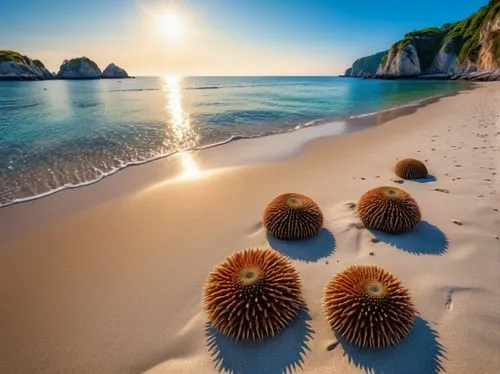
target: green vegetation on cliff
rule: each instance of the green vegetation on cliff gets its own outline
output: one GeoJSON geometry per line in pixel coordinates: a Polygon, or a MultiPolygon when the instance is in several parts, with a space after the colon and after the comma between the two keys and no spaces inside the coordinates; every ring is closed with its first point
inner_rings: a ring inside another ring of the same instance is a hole
{"type": "Polygon", "coordinates": [[[67,69],[71,71],[77,71],[79,70],[81,65],[84,61],[92,67],[92,69],[97,70],[95,71],[100,71],[100,70],[96,63],[90,59],[86,57],[79,57],[81,58],[76,58],[68,60],[64,60],[60,68],[61,71],[65,69],[67,69]]]}
{"type": "MultiPolygon", "coordinates": [[[[460,61],[469,60],[473,62],[476,62],[479,56],[479,52],[481,47],[480,40],[480,33],[481,27],[485,22],[492,21],[500,12],[500,1],[496,0],[490,0],[489,4],[481,8],[478,12],[459,22],[444,25],[443,28],[447,34],[445,38],[451,42],[447,46],[446,53],[456,53],[460,61]]],[[[496,39],[493,40],[496,44],[496,39]]]]}
{"type": "Polygon", "coordinates": [[[0,62],[8,61],[12,61],[21,64],[29,64],[29,58],[15,51],[9,50],[0,50],[0,62]]]}

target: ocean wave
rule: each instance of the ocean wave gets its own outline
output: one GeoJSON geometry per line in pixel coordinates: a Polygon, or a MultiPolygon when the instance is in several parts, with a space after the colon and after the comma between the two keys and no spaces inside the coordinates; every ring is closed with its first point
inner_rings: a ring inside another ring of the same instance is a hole
{"type": "Polygon", "coordinates": [[[159,88],[136,88],[132,89],[113,89],[106,92],[130,92],[147,91],[158,91],[161,89],[159,88]]]}

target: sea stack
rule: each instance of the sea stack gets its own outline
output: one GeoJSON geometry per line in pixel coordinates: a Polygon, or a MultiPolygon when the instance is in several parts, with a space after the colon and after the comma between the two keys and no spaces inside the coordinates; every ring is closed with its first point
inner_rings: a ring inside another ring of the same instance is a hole
{"type": "Polygon", "coordinates": [[[85,56],[80,58],[76,58],[69,60],[64,60],[57,75],[58,78],[63,79],[99,79],[101,76],[101,71],[95,62],[85,56]]]}
{"type": "Polygon", "coordinates": [[[113,78],[130,78],[130,77],[126,71],[122,68],[118,66],[113,63],[110,63],[104,70],[102,74],[102,78],[112,79],[113,78]]]}

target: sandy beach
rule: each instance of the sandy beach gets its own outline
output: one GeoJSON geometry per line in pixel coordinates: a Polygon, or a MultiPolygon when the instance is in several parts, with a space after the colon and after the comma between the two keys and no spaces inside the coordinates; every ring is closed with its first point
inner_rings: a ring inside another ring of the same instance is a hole
{"type": "Polygon", "coordinates": [[[409,111],[406,115],[379,117],[386,123],[335,137],[329,127],[302,130],[279,136],[239,142],[130,168],[91,186],[61,192],[35,201],[0,208],[0,322],[0,373],[217,373],[207,345],[206,318],[201,305],[203,284],[212,268],[234,252],[249,247],[274,248],[289,254],[301,276],[307,309],[275,339],[258,345],[238,346],[218,335],[214,337],[223,370],[246,373],[273,373],[293,367],[302,355],[304,373],[438,373],[441,366],[449,373],[500,373],[500,272],[500,83],[483,84],[409,111]],[[321,303],[324,287],[334,274],[352,264],[376,264],[397,276],[409,289],[419,313],[411,335],[394,348],[370,351],[355,349],[338,342],[322,313],[321,303]],[[424,218],[415,232],[401,237],[382,236],[377,243],[372,242],[373,234],[362,226],[352,206],[366,190],[385,185],[403,188],[417,200],[424,218]],[[316,240],[290,245],[268,239],[260,221],[266,205],[277,195],[287,192],[307,194],[319,204],[325,217],[324,229],[316,240]],[[433,178],[425,183],[412,182],[396,183],[392,168],[398,159],[413,157],[425,161],[433,178]],[[298,141],[279,157],[273,151],[273,146],[309,133],[311,139],[303,146],[298,141]]]}

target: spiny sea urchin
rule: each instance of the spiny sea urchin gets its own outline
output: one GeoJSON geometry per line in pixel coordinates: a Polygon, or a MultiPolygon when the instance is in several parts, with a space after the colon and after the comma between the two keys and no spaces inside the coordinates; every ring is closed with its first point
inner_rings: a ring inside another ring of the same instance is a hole
{"type": "Polygon", "coordinates": [[[396,164],[394,168],[395,174],[401,178],[406,179],[415,179],[424,178],[428,176],[428,172],[427,168],[423,162],[419,160],[410,158],[405,159],[401,160],[396,164]]]}
{"type": "Polygon", "coordinates": [[[325,287],[323,303],[323,309],[326,317],[333,330],[348,342],[360,347],[374,348],[390,346],[397,343],[409,334],[414,321],[416,311],[409,292],[395,276],[377,266],[367,266],[353,265],[336,274],[325,287]]]}
{"type": "Polygon", "coordinates": [[[365,193],[359,200],[357,210],[359,217],[367,229],[375,229],[394,234],[406,232],[414,229],[421,220],[421,214],[417,202],[405,191],[396,187],[387,187],[385,186],[372,189],[365,193]]]}
{"type": "Polygon", "coordinates": [[[318,234],[323,225],[323,215],[318,205],[311,199],[304,195],[296,193],[287,193],[279,196],[272,200],[266,208],[263,219],[264,225],[270,234],[276,238],[288,240],[298,240],[310,238],[318,234]]]}
{"type": "Polygon", "coordinates": [[[303,303],[300,276],[288,258],[271,249],[247,249],[238,252],[227,258],[210,273],[204,288],[203,302],[206,314],[212,325],[224,334],[239,340],[258,340],[276,334],[296,316],[303,303]]]}

